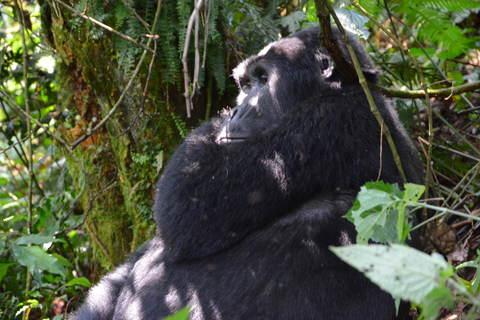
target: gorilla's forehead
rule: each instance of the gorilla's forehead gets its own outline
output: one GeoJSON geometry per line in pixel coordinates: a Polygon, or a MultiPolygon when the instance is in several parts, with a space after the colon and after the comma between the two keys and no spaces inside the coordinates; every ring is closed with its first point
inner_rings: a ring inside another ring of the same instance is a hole
{"type": "Polygon", "coordinates": [[[233,77],[237,80],[245,76],[248,68],[261,62],[262,61],[269,61],[269,63],[273,64],[277,61],[281,61],[286,59],[290,61],[295,61],[301,59],[305,54],[305,48],[306,46],[304,40],[296,37],[288,37],[269,44],[265,47],[256,55],[250,57],[241,63],[235,68],[233,70],[233,77]]]}
{"type": "MultiPolygon", "coordinates": [[[[295,61],[302,57],[305,53],[306,45],[304,40],[296,37],[289,37],[280,40],[271,44],[269,49],[263,54],[266,56],[272,55],[286,58],[291,61],[295,61]]],[[[261,54],[266,48],[259,53],[261,54]]]]}

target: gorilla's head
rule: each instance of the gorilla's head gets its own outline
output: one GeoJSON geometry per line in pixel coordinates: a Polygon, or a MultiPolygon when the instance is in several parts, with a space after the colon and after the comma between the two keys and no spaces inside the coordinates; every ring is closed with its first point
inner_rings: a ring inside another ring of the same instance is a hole
{"type": "MultiPolygon", "coordinates": [[[[249,58],[234,69],[233,74],[240,92],[237,98],[237,106],[229,112],[221,128],[216,140],[218,144],[223,144],[242,141],[262,133],[278,123],[279,118],[285,115],[311,97],[328,89],[342,89],[346,84],[345,79],[335,67],[333,60],[319,42],[319,28],[311,28],[270,44],[256,55],[249,58]]],[[[357,54],[365,76],[370,82],[378,82],[377,72],[364,47],[355,36],[350,35],[350,40],[357,54]]],[[[346,59],[352,61],[342,40],[339,44],[346,59]]],[[[339,31],[335,28],[333,31],[336,38],[340,39],[339,31]]]]}

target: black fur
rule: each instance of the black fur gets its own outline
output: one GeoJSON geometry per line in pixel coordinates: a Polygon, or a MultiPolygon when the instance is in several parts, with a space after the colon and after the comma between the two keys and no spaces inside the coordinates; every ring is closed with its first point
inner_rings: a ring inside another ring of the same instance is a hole
{"type": "MultiPolygon", "coordinates": [[[[394,319],[395,310],[392,298],[358,272],[336,258],[328,249],[329,245],[341,246],[350,244],[355,238],[355,229],[343,216],[353,203],[358,189],[366,182],[376,180],[380,169],[380,127],[371,112],[363,91],[359,85],[347,85],[318,41],[318,28],[312,28],[276,42],[241,64],[233,73],[243,93],[238,98],[238,106],[227,115],[214,119],[192,132],[171,158],[157,186],[155,212],[159,234],[126,263],[107,276],[91,292],[85,304],[72,319],[161,319],[188,305],[192,306],[190,319],[394,319]]],[[[409,181],[422,183],[422,171],[419,157],[389,102],[380,93],[372,92],[375,102],[392,134],[409,181]]],[[[384,138],[380,178],[386,182],[402,184],[387,142],[384,138]]],[[[364,48],[355,38],[350,37],[368,79],[376,80],[375,69],[364,48]]]]}

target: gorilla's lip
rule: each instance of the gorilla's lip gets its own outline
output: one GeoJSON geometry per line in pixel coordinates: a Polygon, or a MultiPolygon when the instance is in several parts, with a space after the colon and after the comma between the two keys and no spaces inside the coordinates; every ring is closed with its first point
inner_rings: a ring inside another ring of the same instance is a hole
{"type": "Polygon", "coordinates": [[[233,143],[237,143],[249,139],[246,137],[236,137],[220,136],[222,137],[217,137],[215,141],[218,144],[233,143]]]}

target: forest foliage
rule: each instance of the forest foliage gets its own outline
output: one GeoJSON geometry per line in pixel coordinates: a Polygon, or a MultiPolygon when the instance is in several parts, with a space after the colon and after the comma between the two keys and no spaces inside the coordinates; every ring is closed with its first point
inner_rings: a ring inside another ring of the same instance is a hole
{"type": "MultiPolygon", "coordinates": [[[[230,75],[234,66],[272,41],[318,23],[316,6],[323,1],[205,1],[195,16],[194,6],[199,0],[160,1],[42,0],[11,0],[0,3],[0,319],[62,319],[80,304],[91,284],[154,233],[152,213],[153,185],[173,148],[187,135],[189,130],[224,109],[235,105],[236,88],[230,75]],[[110,230],[91,228],[101,223],[106,226],[118,223],[124,232],[109,246],[101,236],[110,230]],[[102,221],[98,214],[111,206],[119,213],[118,221],[108,218],[102,221]]],[[[365,274],[395,297],[412,301],[418,318],[433,319],[455,315],[476,320],[480,311],[480,200],[479,196],[480,142],[479,124],[480,98],[480,2],[476,0],[375,0],[347,1],[331,1],[343,26],[363,39],[372,58],[382,71],[381,89],[394,100],[402,120],[424,158],[427,174],[425,186],[407,185],[405,190],[379,182],[365,185],[348,216],[358,230],[358,245],[333,250],[343,259],[361,270],[373,268],[365,274]],[[412,230],[421,233],[422,247],[418,250],[403,246],[412,230]],[[409,217],[418,212],[423,221],[414,227],[409,217]],[[389,29],[397,43],[383,32],[379,26],[389,29]],[[367,245],[369,239],[393,245],[367,245]],[[425,88],[430,92],[429,100],[424,97],[425,88]],[[407,47],[409,52],[400,50],[398,44],[407,47]],[[408,285],[401,287],[395,278],[408,285]]]]}

